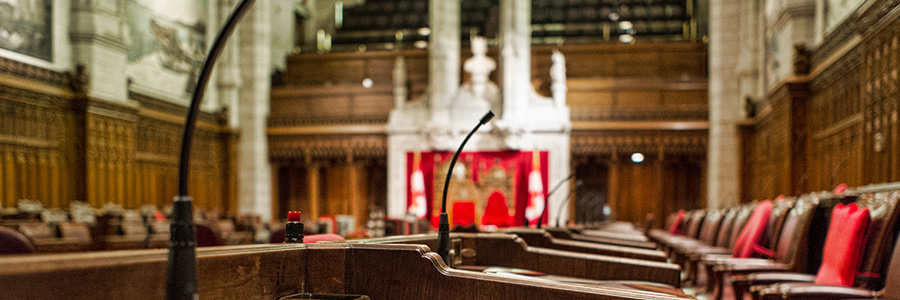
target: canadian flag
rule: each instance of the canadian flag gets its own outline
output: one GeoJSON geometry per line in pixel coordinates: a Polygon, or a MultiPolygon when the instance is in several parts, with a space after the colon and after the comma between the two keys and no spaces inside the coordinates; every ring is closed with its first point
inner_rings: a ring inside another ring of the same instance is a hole
{"type": "Polygon", "coordinates": [[[427,212],[425,191],[424,176],[420,168],[419,162],[420,160],[420,155],[417,151],[414,155],[414,169],[411,175],[410,183],[411,195],[412,200],[408,206],[407,213],[415,216],[420,219],[426,217],[427,212]]]}
{"type": "Polygon", "coordinates": [[[543,186],[543,182],[540,170],[540,159],[536,150],[533,155],[533,169],[530,173],[528,183],[529,201],[525,211],[526,218],[529,222],[529,224],[533,222],[538,221],[543,214],[545,206],[543,186]]]}

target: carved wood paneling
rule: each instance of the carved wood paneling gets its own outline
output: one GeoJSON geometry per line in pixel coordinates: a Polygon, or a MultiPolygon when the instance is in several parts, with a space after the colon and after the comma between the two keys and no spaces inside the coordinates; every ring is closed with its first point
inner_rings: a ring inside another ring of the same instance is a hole
{"type": "MultiPolygon", "coordinates": [[[[127,208],[136,208],[146,204],[153,204],[161,208],[170,203],[175,193],[175,178],[178,144],[185,107],[144,96],[132,94],[138,101],[109,102],[85,97],[77,85],[85,83],[72,76],[0,58],[0,108],[0,203],[4,207],[14,207],[20,198],[41,201],[45,207],[67,208],[72,201],[85,201],[97,208],[107,203],[120,204],[127,208]]],[[[234,134],[221,125],[216,114],[201,113],[201,125],[195,136],[194,157],[191,178],[191,193],[200,209],[220,209],[229,212],[236,211],[234,196],[234,134]]]]}
{"type": "Polygon", "coordinates": [[[614,130],[610,131],[577,131],[572,133],[571,138],[572,156],[602,155],[615,153],[628,154],[635,152],[677,154],[699,154],[703,155],[706,153],[708,136],[707,130],[685,130],[681,131],[675,130],[644,131],[632,130],[614,130]]]}
{"type": "Polygon", "coordinates": [[[898,57],[900,38],[900,11],[900,7],[895,7],[884,19],[873,23],[872,28],[864,38],[862,44],[860,79],[860,85],[863,105],[864,133],[863,137],[864,174],[863,181],[876,183],[900,180],[900,141],[898,137],[898,108],[900,104],[898,72],[900,72],[900,61],[898,57]]]}
{"type": "Polygon", "coordinates": [[[815,72],[810,78],[802,77],[797,80],[809,82],[810,95],[805,103],[787,108],[784,100],[797,98],[783,93],[783,86],[769,95],[770,113],[756,122],[744,134],[743,143],[747,160],[743,165],[743,200],[767,198],[784,192],[793,194],[834,188],[836,184],[845,183],[851,186],[896,181],[900,180],[900,128],[897,120],[900,100],[897,74],[900,70],[900,0],[878,0],[867,6],[865,11],[859,11],[830,36],[830,40],[812,54],[815,72]],[[805,145],[805,155],[796,150],[798,145],[805,145]],[[799,111],[806,116],[794,116],[799,111]],[[788,180],[785,174],[789,174],[793,179],[788,180]]]}

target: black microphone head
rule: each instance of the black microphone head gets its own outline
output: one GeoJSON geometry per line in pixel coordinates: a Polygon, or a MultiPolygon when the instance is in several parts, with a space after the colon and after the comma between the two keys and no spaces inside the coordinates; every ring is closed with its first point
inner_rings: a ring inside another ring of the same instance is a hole
{"type": "Polygon", "coordinates": [[[493,112],[489,110],[482,118],[480,121],[481,124],[484,125],[486,124],[495,116],[493,112]]]}

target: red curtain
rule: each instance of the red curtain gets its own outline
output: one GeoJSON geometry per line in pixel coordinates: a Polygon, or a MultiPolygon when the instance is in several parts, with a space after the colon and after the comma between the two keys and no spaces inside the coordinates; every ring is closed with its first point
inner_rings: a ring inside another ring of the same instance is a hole
{"type": "MultiPolygon", "coordinates": [[[[472,181],[479,184],[483,176],[495,165],[499,165],[505,169],[511,169],[514,195],[506,195],[514,198],[515,207],[514,224],[519,226],[524,224],[525,209],[528,203],[528,175],[533,166],[532,151],[485,151],[483,152],[462,152],[456,164],[464,164],[471,172],[472,181]]],[[[441,195],[435,195],[435,185],[443,185],[447,174],[439,174],[439,180],[435,180],[435,168],[452,159],[453,152],[421,152],[421,167],[424,176],[428,213],[428,219],[434,220],[435,204],[440,199],[441,195]]],[[[541,177],[545,200],[549,189],[548,182],[549,178],[548,167],[548,151],[539,151],[541,177]]],[[[411,186],[410,182],[413,169],[413,152],[408,152],[407,157],[407,208],[412,200],[411,186]]],[[[547,224],[549,205],[545,209],[541,220],[542,224],[547,224]]],[[[491,191],[481,191],[485,198],[489,195],[491,191]]],[[[476,199],[480,201],[486,201],[486,199],[476,199]]]]}

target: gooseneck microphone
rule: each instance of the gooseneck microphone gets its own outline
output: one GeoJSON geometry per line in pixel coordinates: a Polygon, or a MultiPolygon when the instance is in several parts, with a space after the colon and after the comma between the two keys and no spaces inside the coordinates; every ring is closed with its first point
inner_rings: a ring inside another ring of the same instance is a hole
{"type": "MultiPolygon", "coordinates": [[[[558,212],[561,212],[564,206],[569,200],[570,199],[572,194],[578,187],[582,185],[583,181],[581,180],[576,180],[575,185],[569,192],[566,197],[560,205],[558,209],[558,212]]],[[[556,223],[556,227],[560,227],[560,218],[562,214],[558,213],[557,216],[555,223],[556,223]]]]}
{"type": "Polygon", "coordinates": [[[488,111],[481,119],[477,125],[471,130],[462,142],[452,159],[448,171],[443,190],[438,239],[438,247],[437,251],[447,265],[450,266],[449,247],[449,224],[447,210],[447,195],[450,181],[454,167],[463,148],[472,135],[483,125],[489,122],[494,117],[494,113],[492,111],[488,111]]]}
{"type": "Polygon", "coordinates": [[[185,121],[179,161],[178,195],[174,200],[172,218],[170,230],[170,240],[167,265],[166,290],[166,300],[191,300],[199,298],[198,291],[194,226],[192,214],[192,199],[187,193],[190,154],[192,137],[196,127],[196,121],[202,99],[214,64],[237,23],[254,1],[250,0],[241,0],[227,20],[213,43],[198,75],[198,82],[195,87],[185,121]]]}
{"type": "MultiPolygon", "coordinates": [[[[552,195],[566,182],[570,179],[574,177],[575,173],[572,173],[564,179],[562,180],[550,191],[545,199],[545,206],[544,204],[545,209],[549,208],[549,200],[552,195]]],[[[542,221],[538,220],[537,228],[541,228],[541,222],[542,221]]],[[[549,224],[549,219],[548,222],[549,224]]]]}

